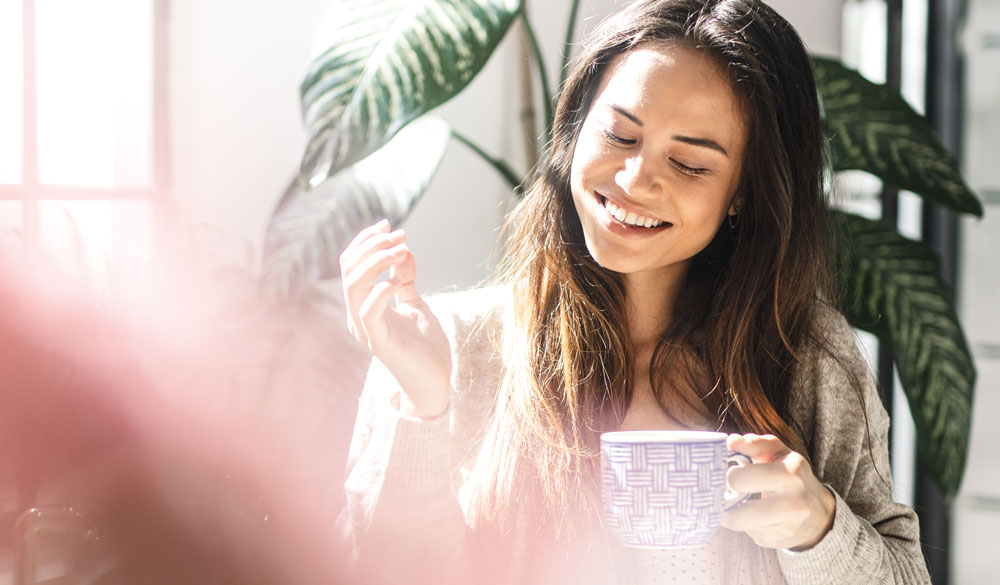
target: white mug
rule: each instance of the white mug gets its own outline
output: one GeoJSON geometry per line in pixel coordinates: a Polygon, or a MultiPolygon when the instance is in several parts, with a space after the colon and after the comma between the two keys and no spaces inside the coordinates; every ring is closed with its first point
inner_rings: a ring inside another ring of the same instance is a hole
{"type": "Polygon", "coordinates": [[[601,439],[602,491],[606,524],[625,546],[645,548],[664,548],[698,546],[706,544],[720,525],[723,514],[741,504],[749,495],[727,497],[726,471],[732,464],[749,465],[753,462],[748,456],[727,450],[725,433],[696,431],[620,431],[603,433],[601,439]]]}

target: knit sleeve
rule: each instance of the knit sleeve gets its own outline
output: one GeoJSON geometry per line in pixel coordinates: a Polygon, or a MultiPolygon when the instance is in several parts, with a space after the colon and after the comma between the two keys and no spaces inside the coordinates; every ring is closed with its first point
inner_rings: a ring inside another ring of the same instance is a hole
{"type": "Polygon", "coordinates": [[[778,551],[779,563],[789,585],[929,584],[930,580],[919,544],[919,528],[914,510],[893,500],[888,448],[889,419],[883,407],[869,367],[858,347],[853,331],[841,314],[824,307],[821,312],[818,330],[825,331],[823,346],[810,353],[810,365],[799,375],[797,391],[790,404],[792,417],[804,433],[815,475],[835,494],[836,508],[832,530],[814,547],[805,551],[778,551]]]}
{"type": "Polygon", "coordinates": [[[464,471],[473,455],[489,396],[495,395],[495,376],[488,371],[492,365],[485,333],[489,328],[489,304],[482,294],[456,293],[427,300],[443,326],[451,344],[453,367],[450,409],[436,418],[423,420],[407,417],[399,409],[401,386],[378,359],[373,360],[361,396],[348,461],[345,485],[347,508],[341,520],[352,546],[355,582],[376,584],[413,582],[443,584],[472,582],[467,522],[458,495],[464,471]]]}
{"type": "Polygon", "coordinates": [[[465,554],[465,521],[458,501],[449,455],[451,410],[433,419],[422,420],[406,417],[399,410],[399,385],[381,362],[374,359],[359,403],[359,412],[349,455],[345,488],[347,500],[347,530],[351,540],[357,581],[367,583],[433,582],[438,583],[463,582],[457,571],[465,554]],[[438,569],[446,568],[449,574],[437,574],[438,569]]]}

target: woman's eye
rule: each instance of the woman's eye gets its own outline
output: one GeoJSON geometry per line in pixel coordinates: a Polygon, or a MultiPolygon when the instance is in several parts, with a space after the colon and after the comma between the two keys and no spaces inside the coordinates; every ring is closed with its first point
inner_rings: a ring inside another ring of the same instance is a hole
{"type": "Polygon", "coordinates": [[[635,140],[626,139],[619,136],[607,129],[603,129],[602,131],[605,137],[609,140],[615,143],[623,145],[631,145],[635,143],[635,140]]]}
{"type": "Polygon", "coordinates": [[[686,174],[695,176],[705,174],[709,169],[701,168],[691,167],[671,158],[671,161],[681,172],[686,174]]]}

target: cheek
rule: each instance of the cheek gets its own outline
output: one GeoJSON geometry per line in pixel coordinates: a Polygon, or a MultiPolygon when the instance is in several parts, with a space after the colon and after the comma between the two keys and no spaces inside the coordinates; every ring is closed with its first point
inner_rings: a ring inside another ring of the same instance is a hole
{"type": "Polygon", "coordinates": [[[571,166],[571,183],[575,186],[582,183],[591,155],[588,145],[580,143],[575,150],[571,166]]]}
{"type": "Polygon", "coordinates": [[[609,159],[608,147],[604,144],[603,140],[598,138],[588,122],[583,127],[575,145],[571,167],[572,176],[574,180],[589,180],[595,169],[604,161],[609,159]]]}
{"type": "Polygon", "coordinates": [[[700,196],[689,197],[684,206],[684,218],[698,227],[697,232],[710,241],[725,219],[729,206],[730,197],[727,192],[719,190],[712,193],[701,193],[700,196]]]}
{"type": "Polygon", "coordinates": [[[581,142],[574,153],[571,166],[570,183],[574,199],[579,203],[585,195],[587,189],[592,187],[593,173],[594,154],[592,150],[592,146],[581,142]]]}

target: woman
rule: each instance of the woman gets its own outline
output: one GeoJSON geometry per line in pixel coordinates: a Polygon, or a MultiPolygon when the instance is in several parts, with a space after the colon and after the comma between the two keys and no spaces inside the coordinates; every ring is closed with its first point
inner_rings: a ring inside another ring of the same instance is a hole
{"type": "Polygon", "coordinates": [[[794,29],[768,6],[753,0],[642,0],[609,19],[583,44],[559,100],[550,152],[531,188],[510,218],[509,249],[498,286],[424,301],[414,289],[415,264],[404,235],[383,222],[361,232],[341,258],[351,331],[376,357],[365,386],[349,462],[347,523],[362,576],[374,582],[536,582],[903,583],[929,583],[918,543],[918,528],[912,510],[892,500],[887,451],[887,418],[845,319],[829,307],[821,124],[811,64],[794,29]],[[737,492],[762,494],[724,517],[723,529],[701,550],[627,551],[604,536],[599,513],[599,436],[604,430],[639,429],[726,429],[730,448],[749,454],[757,465],[729,470],[728,483],[737,492]]]}

